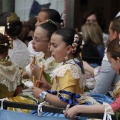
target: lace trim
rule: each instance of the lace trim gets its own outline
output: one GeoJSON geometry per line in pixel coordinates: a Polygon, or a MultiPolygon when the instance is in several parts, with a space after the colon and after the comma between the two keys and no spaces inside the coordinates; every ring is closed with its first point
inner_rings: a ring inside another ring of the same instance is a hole
{"type": "Polygon", "coordinates": [[[16,68],[16,66],[12,63],[9,61],[9,62],[2,64],[0,61],[0,84],[2,84],[6,86],[7,88],[8,86],[8,91],[14,91],[19,84],[20,86],[21,74],[18,68],[16,68]],[[8,63],[8,67],[7,65],[8,63]]]}
{"type": "Polygon", "coordinates": [[[52,81],[53,79],[55,83],[56,81],[56,77],[63,77],[65,75],[66,71],[70,71],[70,73],[74,79],[79,79],[79,84],[81,89],[82,87],[84,89],[86,82],[85,78],[81,71],[81,68],[76,64],[75,63],[73,60],[70,60],[70,63],[66,62],[69,64],[63,64],[63,62],[58,65],[54,71],[50,74],[51,78],[52,81]]]}
{"type": "MultiPolygon", "coordinates": [[[[40,67],[42,67],[43,63],[44,65],[44,72],[48,74],[52,72],[52,70],[56,67],[51,64],[54,62],[54,58],[52,57],[50,57],[46,59],[44,59],[45,54],[42,52],[40,52],[40,53],[36,55],[36,64],[40,67]]],[[[26,69],[27,72],[30,77],[32,73],[31,74],[30,65],[31,64],[28,64],[25,69],[26,69]]]]}
{"type": "Polygon", "coordinates": [[[66,71],[70,71],[70,73],[74,79],[78,79],[81,78],[81,70],[79,66],[75,64],[66,64],[61,66],[59,65],[60,66],[56,68],[51,76],[53,79],[57,76],[58,77],[63,77],[65,75],[66,71]]]}

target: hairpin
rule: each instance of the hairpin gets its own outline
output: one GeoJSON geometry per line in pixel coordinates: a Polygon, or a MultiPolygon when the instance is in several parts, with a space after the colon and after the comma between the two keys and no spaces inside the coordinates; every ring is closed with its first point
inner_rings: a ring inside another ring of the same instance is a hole
{"type": "Polygon", "coordinates": [[[52,21],[54,20],[48,19],[47,18],[47,22],[49,22],[57,26],[56,22],[52,21]]]}
{"type": "Polygon", "coordinates": [[[8,46],[8,43],[3,43],[5,44],[0,44],[0,45],[7,46],[8,46]]]}

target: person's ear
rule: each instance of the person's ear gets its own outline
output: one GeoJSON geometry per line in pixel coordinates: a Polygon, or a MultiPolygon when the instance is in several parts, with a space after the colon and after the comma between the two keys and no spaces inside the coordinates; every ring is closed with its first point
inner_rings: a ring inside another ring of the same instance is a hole
{"type": "Polygon", "coordinates": [[[72,52],[73,47],[70,45],[68,45],[67,48],[67,54],[73,53],[72,52]]]}
{"type": "Polygon", "coordinates": [[[118,34],[115,30],[114,33],[113,37],[115,38],[118,38],[118,34]]]}

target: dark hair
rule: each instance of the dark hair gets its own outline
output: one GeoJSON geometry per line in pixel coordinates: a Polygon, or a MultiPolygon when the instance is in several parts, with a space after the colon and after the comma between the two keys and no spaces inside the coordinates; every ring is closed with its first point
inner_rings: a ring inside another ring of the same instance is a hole
{"type": "Polygon", "coordinates": [[[27,22],[30,28],[30,30],[34,31],[35,29],[35,25],[37,21],[37,18],[36,17],[32,17],[27,21],[29,22],[27,22]]]}
{"type": "Polygon", "coordinates": [[[32,39],[32,35],[31,38],[27,38],[30,37],[28,35],[31,29],[28,23],[29,22],[23,22],[22,29],[21,33],[18,35],[18,38],[24,42],[25,42],[25,40],[31,41],[32,39]]]}
{"type": "Polygon", "coordinates": [[[113,32],[116,31],[118,33],[120,33],[120,16],[116,17],[111,21],[111,28],[113,32]]]}
{"type": "Polygon", "coordinates": [[[5,30],[7,34],[11,37],[15,37],[15,36],[19,35],[22,29],[22,22],[18,19],[14,19],[13,17],[13,21],[11,18],[11,21],[7,22],[7,18],[11,16],[12,14],[16,14],[15,13],[9,12],[3,12],[5,13],[1,13],[0,16],[0,26],[5,26],[5,30]]]}
{"type": "Polygon", "coordinates": [[[39,12],[43,12],[47,13],[48,17],[48,19],[50,19],[55,22],[56,22],[58,28],[62,27],[61,26],[61,22],[63,22],[61,19],[61,17],[59,13],[59,12],[54,9],[43,9],[39,12]]]}
{"type": "Polygon", "coordinates": [[[54,9],[43,9],[39,12],[46,12],[48,14],[48,18],[54,21],[54,22],[61,23],[61,17],[59,13],[59,12],[54,9]]]}
{"type": "Polygon", "coordinates": [[[8,37],[0,33],[0,54],[2,54],[7,51],[8,51],[10,43],[9,42],[8,37]],[[6,45],[5,46],[5,44],[6,44],[6,45]]]}
{"type": "Polygon", "coordinates": [[[43,28],[47,33],[47,36],[50,42],[50,39],[53,33],[57,30],[57,26],[49,21],[45,23],[39,25],[39,27],[43,28]]]}
{"type": "Polygon", "coordinates": [[[104,30],[106,26],[105,20],[101,12],[97,10],[93,9],[90,9],[86,11],[82,19],[81,23],[82,25],[85,24],[88,17],[93,14],[95,15],[99,26],[100,26],[103,31],[104,31],[104,30]]]}
{"type": "MultiPolygon", "coordinates": [[[[76,33],[77,32],[73,29],[67,28],[63,28],[59,29],[54,33],[59,35],[62,36],[63,41],[68,45],[72,45],[74,41],[74,36],[76,33]]],[[[80,38],[79,41],[78,41],[76,50],[74,54],[75,57],[79,57],[79,53],[81,52],[81,48],[79,47],[82,45],[82,41],[80,38]]]]}
{"type": "Polygon", "coordinates": [[[89,64],[94,63],[98,63],[96,64],[101,65],[102,58],[101,57],[97,48],[98,47],[92,44],[88,43],[89,44],[85,44],[83,45],[82,54],[82,60],[83,60],[89,63],[89,64]]]}
{"type": "Polygon", "coordinates": [[[107,52],[110,53],[111,57],[115,59],[116,61],[118,56],[119,58],[120,56],[120,40],[117,38],[108,43],[107,52]]]}

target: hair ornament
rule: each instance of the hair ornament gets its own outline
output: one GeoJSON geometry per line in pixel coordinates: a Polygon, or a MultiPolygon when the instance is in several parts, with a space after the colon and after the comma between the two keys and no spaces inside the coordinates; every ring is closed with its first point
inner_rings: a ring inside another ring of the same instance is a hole
{"type": "Polygon", "coordinates": [[[17,15],[16,13],[12,13],[10,17],[7,17],[7,22],[9,25],[9,22],[16,21],[20,21],[20,19],[17,15]]]}
{"type": "Polygon", "coordinates": [[[6,43],[3,44],[0,44],[0,45],[7,46],[9,45],[6,43]]]}
{"type": "Polygon", "coordinates": [[[54,24],[56,26],[57,26],[56,22],[52,21],[54,20],[49,19],[45,22],[48,22],[54,24]]]}
{"type": "Polygon", "coordinates": [[[75,34],[74,36],[74,40],[72,44],[73,50],[72,48],[72,53],[75,53],[76,51],[76,49],[78,45],[79,38],[78,34],[75,34]]]}

